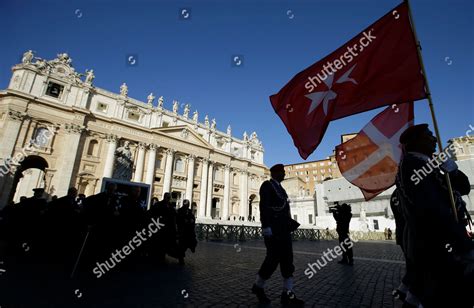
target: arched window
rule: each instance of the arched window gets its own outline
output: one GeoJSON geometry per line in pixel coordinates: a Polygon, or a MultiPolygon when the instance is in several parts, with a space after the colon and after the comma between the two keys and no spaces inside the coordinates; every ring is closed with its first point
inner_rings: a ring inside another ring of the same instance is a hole
{"type": "Polygon", "coordinates": [[[177,158],[175,162],[175,171],[179,173],[184,173],[184,163],[182,159],[181,158],[177,158]]]}
{"type": "Polygon", "coordinates": [[[98,141],[94,139],[89,142],[88,150],[87,151],[87,155],[92,156],[97,156],[98,145],[98,141]]]}

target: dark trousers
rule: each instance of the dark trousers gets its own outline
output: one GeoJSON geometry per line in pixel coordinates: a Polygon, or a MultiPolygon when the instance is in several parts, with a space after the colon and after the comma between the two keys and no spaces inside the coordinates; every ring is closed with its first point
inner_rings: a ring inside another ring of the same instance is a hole
{"type": "Polygon", "coordinates": [[[350,249],[348,244],[346,244],[346,242],[349,243],[350,240],[348,234],[339,234],[339,242],[344,249],[343,248],[342,260],[346,262],[350,262],[353,261],[353,253],[352,246],[350,249]]]}
{"type": "Polygon", "coordinates": [[[261,278],[265,280],[269,279],[276,269],[279,263],[280,265],[280,270],[283,277],[286,278],[292,277],[295,268],[293,264],[293,257],[292,242],[291,235],[290,234],[286,235],[277,237],[273,236],[268,237],[264,237],[265,247],[266,245],[267,251],[266,256],[262,265],[258,273],[261,278]]]}

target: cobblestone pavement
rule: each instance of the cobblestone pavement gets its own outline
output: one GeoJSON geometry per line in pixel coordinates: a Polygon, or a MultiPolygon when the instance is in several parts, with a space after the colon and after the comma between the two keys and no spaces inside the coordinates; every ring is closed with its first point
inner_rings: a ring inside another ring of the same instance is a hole
{"type": "MultiPolygon", "coordinates": [[[[137,265],[117,267],[98,279],[88,271],[81,273],[75,279],[70,279],[54,265],[37,265],[31,257],[24,260],[6,260],[0,265],[5,271],[0,273],[0,307],[143,307],[258,307],[256,299],[250,292],[256,274],[265,254],[265,249],[262,241],[241,243],[217,242],[200,242],[195,254],[188,253],[185,267],[180,267],[174,259],[168,258],[165,265],[147,264],[141,262],[137,265]]],[[[359,242],[354,245],[355,265],[352,267],[340,265],[336,261],[330,262],[310,279],[303,273],[309,263],[313,263],[321,257],[322,252],[337,245],[336,241],[294,242],[295,280],[295,291],[298,297],[306,301],[306,307],[401,307],[401,304],[392,299],[391,291],[398,285],[405,268],[401,251],[393,242],[359,242]]],[[[278,270],[267,283],[267,294],[272,300],[272,307],[280,307],[279,298],[281,291],[281,277],[278,270]]]]}

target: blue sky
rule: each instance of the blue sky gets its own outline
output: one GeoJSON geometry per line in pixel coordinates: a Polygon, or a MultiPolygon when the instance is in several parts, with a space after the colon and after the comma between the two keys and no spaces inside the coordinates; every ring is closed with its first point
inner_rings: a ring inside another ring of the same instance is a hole
{"type": "MultiPolygon", "coordinates": [[[[401,0],[293,0],[289,1],[265,0],[121,1],[117,0],[73,1],[50,1],[0,0],[0,32],[2,40],[0,63],[0,88],[6,88],[11,74],[10,68],[18,62],[24,50],[33,49],[39,57],[51,59],[59,52],[68,52],[77,71],[93,68],[96,76],[95,85],[118,93],[120,84],[125,81],[129,87],[129,96],[145,101],[149,92],[165,97],[165,107],[170,109],[173,98],[192,105],[191,110],[198,109],[201,120],[206,114],[217,119],[217,128],[224,131],[230,123],[235,136],[242,136],[243,132],[257,131],[265,147],[265,163],[270,166],[277,162],[294,163],[302,161],[284,126],[272,109],[268,97],[278,91],[297,73],[336,49],[398,4],[401,0]],[[126,57],[130,54],[138,55],[138,66],[127,66],[126,57]],[[233,68],[231,59],[234,55],[243,56],[243,66],[233,68]],[[182,8],[190,10],[190,19],[182,20],[178,14],[182,8]]],[[[474,0],[411,0],[418,35],[422,43],[424,60],[442,136],[443,142],[452,137],[464,135],[474,121],[473,89],[474,49],[474,0]]],[[[335,146],[340,143],[340,134],[358,131],[381,109],[332,122],[321,144],[307,160],[321,159],[331,154],[335,146]]],[[[431,123],[427,100],[415,104],[415,121],[431,123]]]]}

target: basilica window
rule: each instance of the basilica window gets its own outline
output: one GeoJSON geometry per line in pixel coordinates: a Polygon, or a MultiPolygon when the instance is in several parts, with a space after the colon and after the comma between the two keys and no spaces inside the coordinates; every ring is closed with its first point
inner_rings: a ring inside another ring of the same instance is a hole
{"type": "Polygon", "coordinates": [[[135,121],[139,121],[140,117],[140,114],[136,112],[129,111],[128,114],[128,119],[131,120],[135,121]]]}
{"type": "Polygon", "coordinates": [[[218,181],[222,181],[223,177],[222,173],[222,169],[217,169],[215,172],[215,180],[218,181]]]}
{"type": "Polygon", "coordinates": [[[106,112],[108,107],[107,104],[103,103],[98,103],[97,106],[96,110],[102,112],[106,112]]]}
{"type": "Polygon", "coordinates": [[[87,155],[92,156],[98,156],[98,141],[96,140],[91,140],[88,147],[87,154],[87,155]]]}
{"type": "Polygon", "coordinates": [[[184,163],[182,159],[181,158],[177,158],[179,159],[176,159],[175,164],[175,172],[182,173],[184,173],[184,163]]]}
{"type": "Polygon", "coordinates": [[[238,177],[236,173],[234,173],[233,176],[233,183],[234,185],[238,185],[238,177]]]}
{"type": "Polygon", "coordinates": [[[57,83],[51,82],[49,82],[46,91],[46,95],[56,98],[60,98],[63,92],[64,88],[64,86],[57,83]]]}
{"type": "Polygon", "coordinates": [[[161,169],[161,166],[162,158],[163,157],[159,156],[156,158],[156,162],[155,163],[156,169],[161,169]]]}

